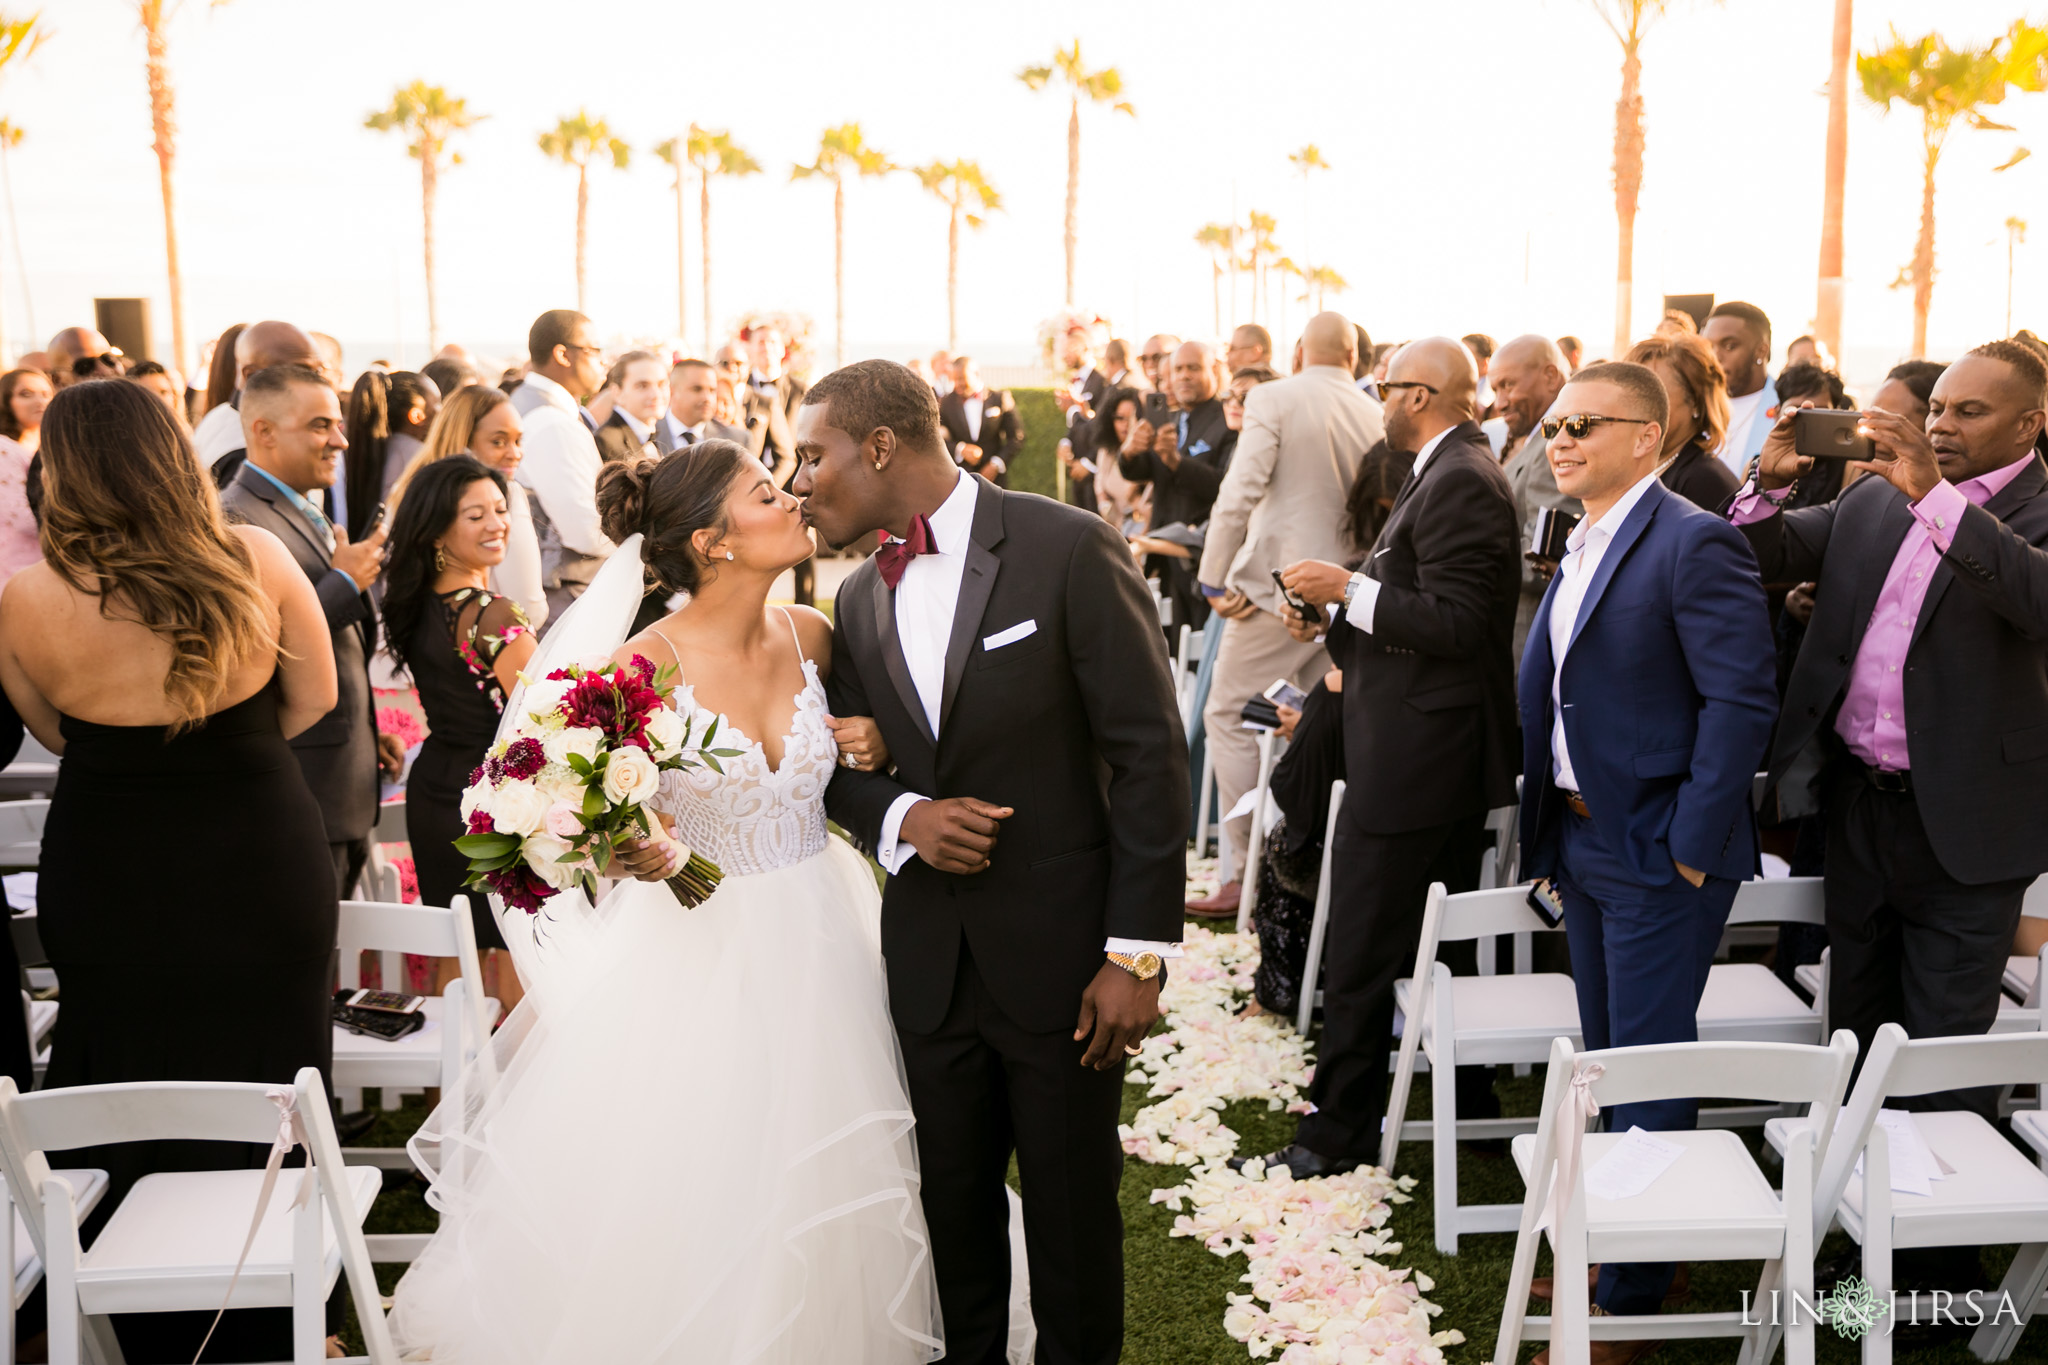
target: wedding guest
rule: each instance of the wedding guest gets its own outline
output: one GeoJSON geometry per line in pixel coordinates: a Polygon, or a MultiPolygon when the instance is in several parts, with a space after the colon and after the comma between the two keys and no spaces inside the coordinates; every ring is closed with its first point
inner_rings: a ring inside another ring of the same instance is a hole
{"type": "MultiPolygon", "coordinates": [[[[1014,401],[1007,390],[989,390],[973,357],[964,355],[954,358],[951,390],[940,402],[941,431],[950,452],[959,464],[1000,487],[1007,487],[1009,463],[1023,447],[1024,433],[1014,401]]],[[[1088,505],[1093,507],[1093,491],[1091,486],[1088,505]]]]}
{"type": "Polygon", "coordinates": [[[90,327],[67,327],[56,334],[45,349],[49,364],[49,372],[55,387],[61,389],[84,378],[118,377],[121,372],[119,354],[102,334],[90,327]],[[94,363],[82,366],[87,360],[94,363]]]}
{"type": "MultiPolygon", "coordinates": [[[[1812,365],[1831,373],[1838,372],[1837,362],[1823,341],[1813,335],[1802,335],[1789,343],[1784,356],[1785,367],[1789,368],[1800,365],[1812,365]]],[[[1784,396],[1781,390],[1779,396],[1782,400],[1784,396]]]]}
{"type": "Polygon", "coordinates": [[[480,375],[474,363],[467,359],[443,355],[437,357],[421,367],[420,373],[434,384],[437,393],[445,399],[461,388],[480,383],[480,375]]]}
{"type": "Polygon", "coordinates": [[[660,453],[666,455],[709,438],[724,439],[752,448],[751,434],[745,427],[722,421],[713,414],[720,390],[717,372],[711,364],[699,359],[683,359],[670,370],[668,410],[655,425],[654,438],[660,453]]]}
{"type": "Polygon", "coordinates": [[[663,453],[654,438],[654,428],[669,404],[669,385],[667,369],[660,358],[650,351],[629,351],[614,362],[607,374],[604,388],[615,393],[611,412],[595,433],[601,456],[609,463],[663,453]]]}
{"type": "Polygon", "coordinates": [[[1707,511],[1720,513],[1735,493],[1738,481],[1712,452],[1720,447],[1726,434],[1729,411],[1722,372],[1713,350],[1701,336],[1658,334],[1637,343],[1625,357],[1626,362],[1647,367],[1662,382],[1667,398],[1668,417],[1664,425],[1656,475],[1666,488],[1707,511]]]}
{"type": "Polygon", "coordinates": [[[713,356],[718,389],[710,416],[726,424],[745,429],[745,443],[754,457],[768,467],[779,488],[794,476],[796,462],[790,424],[775,396],[761,393],[746,382],[751,367],[744,344],[733,342],[719,348],[713,356]]]}
{"type": "Polygon", "coordinates": [[[548,618],[548,605],[543,585],[542,554],[527,490],[514,479],[523,457],[521,418],[506,393],[477,384],[462,388],[442,406],[421,452],[390,492],[391,512],[393,519],[413,481],[430,464],[456,456],[468,455],[507,480],[506,498],[508,526],[503,557],[490,572],[490,591],[517,604],[529,625],[537,631],[548,618]]]}
{"type": "Polygon", "coordinates": [[[936,396],[943,400],[952,390],[952,358],[946,350],[941,349],[933,351],[927,360],[928,372],[936,396]]]}
{"type": "Polygon", "coordinates": [[[1691,314],[1681,309],[1667,307],[1652,333],[1661,336],[1686,335],[1698,335],[1699,325],[1691,314]]]}
{"type": "Polygon", "coordinates": [[[238,387],[239,375],[236,359],[236,349],[239,338],[247,324],[237,323],[226,329],[213,343],[205,365],[207,376],[205,386],[192,420],[196,424],[203,422],[206,414],[231,401],[238,387]]]}
{"type": "Polygon", "coordinates": [[[193,442],[200,459],[212,469],[217,487],[225,488],[240,465],[245,444],[239,410],[240,392],[254,372],[277,365],[294,364],[319,370],[322,364],[319,351],[311,336],[293,323],[270,320],[243,327],[234,344],[235,388],[227,401],[209,409],[194,431],[193,442]]]}
{"type": "Polygon", "coordinates": [[[1479,383],[1476,400],[1478,414],[1483,418],[1492,416],[1493,397],[1489,380],[1490,366],[1496,347],[1494,339],[1487,334],[1474,332],[1460,339],[1474,357],[1478,369],[1479,383]]]}
{"type": "MultiPolygon", "coordinates": [[[[1814,364],[1789,364],[1774,377],[1772,387],[1777,409],[1783,411],[1786,405],[1808,402],[1817,407],[1838,410],[1855,408],[1840,377],[1814,364]]],[[[1813,506],[1830,501],[1840,494],[1850,473],[1843,461],[1816,461],[1816,467],[1802,477],[1787,507],[1813,506]]],[[[1923,427],[1927,403],[1918,400],[1912,408],[1899,411],[1917,411],[1923,427]]],[[[1930,391],[1933,380],[1926,381],[1930,391]]]]}
{"type": "MultiPolygon", "coordinates": [[[[507,478],[466,453],[424,463],[408,482],[407,495],[393,518],[383,601],[387,651],[415,685],[429,729],[407,779],[406,824],[422,903],[443,907],[463,890],[468,861],[453,846],[466,829],[460,805],[472,773],[487,757],[507,698],[534,651],[534,630],[515,600],[491,591],[488,580],[504,563],[511,524],[507,478]]],[[[498,921],[484,896],[471,892],[469,899],[478,948],[496,963],[495,996],[509,1013],[522,996],[498,921]]],[[[438,995],[459,974],[458,962],[441,959],[435,988],[438,995]]]]}
{"type": "Polygon", "coordinates": [[[42,558],[35,513],[30,501],[30,473],[40,447],[42,419],[54,391],[49,377],[38,370],[17,369],[0,376],[0,582],[42,558]]]}
{"type": "MultiPolygon", "coordinates": [[[[1157,423],[1142,419],[1119,456],[1119,467],[1125,478],[1152,486],[1152,530],[1176,523],[1192,528],[1206,523],[1236,445],[1237,434],[1229,429],[1216,394],[1211,348],[1205,343],[1188,341],[1174,350],[1170,375],[1178,410],[1157,423]]],[[[1153,555],[1147,570],[1157,573],[1174,607],[1170,630],[1185,624],[1199,627],[1210,613],[1188,560],[1153,555]]]]}
{"type": "Polygon", "coordinates": [[[142,360],[127,371],[125,378],[157,396],[180,427],[185,426],[185,392],[182,378],[155,360],[142,360]]]}
{"type": "Polygon", "coordinates": [[[1333,782],[1345,776],[1342,713],[1342,670],[1332,667],[1310,688],[1299,711],[1281,704],[1279,736],[1289,742],[1271,775],[1269,791],[1281,814],[1263,840],[1253,921],[1260,943],[1260,963],[1254,978],[1254,1003],[1246,1015],[1265,1012],[1291,1018],[1296,1015],[1319,885],[1333,782]]]}
{"type": "Polygon", "coordinates": [[[1726,434],[1716,454],[1739,482],[1745,478],[1777,416],[1768,363],[1771,350],[1771,326],[1768,316],[1754,305],[1736,300],[1715,305],[1699,332],[1703,340],[1711,346],[1723,372],[1730,411],[1726,434]]]}
{"type": "MultiPolygon", "coordinates": [[[[778,325],[770,323],[743,331],[750,362],[749,385],[757,399],[764,419],[771,413],[778,419],[767,432],[771,443],[779,430],[788,444],[776,450],[773,461],[763,457],[777,486],[786,491],[796,474],[796,455],[793,439],[787,433],[793,432],[797,413],[809,386],[798,376],[785,370],[790,350],[786,337],[778,325]]],[[[794,602],[806,606],[813,605],[815,588],[815,556],[796,566],[792,572],[794,602]]]]}
{"type": "Polygon", "coordinates": [[[1546,453],[1547,444],[1540,427],[1566,382],[1570,366],[1557,346],[1540,334],[1524,334],[1499,347],[1492,364],[1497,413],[1506,424],[1507,441],[1501,464],[1514,498],[1523,556],[1512,657],[1519,659],[1537,609],[1549,583],[1550,574],[1529,559],[1538,514],[1545,509],[1577,517],[1583,513],[1578,500],[1560,493],[1546,453]]]}
{"type": "Polygon", "coordinates": [[[351,541],[312,501],[340,475],[339,457],[345,443],[338,397],[321,372],[299,364],[259,370],[245,379],[240,414],[245,427],[248,457],[220,498],[229,519],[264,527],[283,541],[316,592],[328,628],[340,699],[318,723],[298,734],[291,745],[325,822],[334,885],[344,897],[354,890],[367,857],[369,833],[377,814],[379,765],[395,777],[403,765],[403,746],[395,736],[377,733],[367,664],[375,643],[375,617],[368,591],[380,573],[385,531],[379,526],[361,541],[351,541]]]}
{"type": "Polygon", "coordinates": [[[1272,342],[1270,333],[1262,326],[1252,323],[1236,326],[1224,351],[1224,362],[1230,373],[1235,374],[1251,367],[1270,367],[1272,363],[1272,342]]]}
{"type": "Polygon", "coordinates": [[[579,398],[599,388],[605,376],[596,330],[587,317],[573,310],[551,310],[540,315],[529,330],[528,345],[531,368],[511,399],[524,424],[524,456],[518,479],[533,496],[535,522],[543,552],[544,579],[550,615],[559,615],[585,588],[615,546],[602,534],[594,489],[603,460],[591,429],[579,413],[579,398]]]}
{"type": "Polygon", "coordinates": [[[313,339],[320,362],[318,366],[327,382],[340,393],[345,369],[344,349],[338,339],[325,332],[312,331],[307,334],[313,339]]]}
{"type": "Polygon", "coordinates": [[[1094,469],[1080,468],[1080,476],[1093,479],[1099,513],[1128,536],[1139,534],[1149,522],[1150,485],[1125,479],[1119,467],[1119,453],[1139,421],[1146,394],[1132,387],[1112,390],[1103,401],[1101,419],[1091,431],[1095,444],[1091,461],[1094,469]]]}
{"type": "Polygon", "coordinates": [[[1566,360],[1571,372],[1575,372],[1583,363],[1583,344],[1580,338],[1572,335],[1565,335],[1555,339],[1556,344],[1566,360]]]}
{"type": "MultiPolygon", "coordinates": [[[[327,629],[313,588],[275,534],[224,522],[213,486],[160,402],[132,384],[91,382],[64,389],[49,406],[42,451],[50,472],[44,511],[48,560],[12,578],[0,600],[0,681],[36,738],[64,760],[44,832],[38,882],[39,933],[64,987],[47,1080],[50,1086],[205,1079],[289,1086],[300,1067],[331,1065],[330,976],[338,907],[320,812],[286,744],[334,706],[336,678],[327,629]],[[195,982],[225,980],[233,984],[195,1005],[195,982]]],[[[150,1171],[246,1167],[250,1150],[229,1144],[160,1142],[116,1145],[70,1154],[113,1177],[105,1210],[150,1171]]],[[[191,1360],[210,1313],[114,1318],[129,1360],[191,1360]]],[[[276,1333],[261,1346],[212,1358],[278,1359],[290,1354],[288,1310],[267,1311],[276,1333]]],[[[233,1312],[214,1348],[250,1324],[233,1312]]]]}
{"type": "Polygon", "coordinates": [[[378,505],[389,497],[392,488],[420,451],[442,401],[438,389],[421,374],[405,371],[385,372],[372,367],[359,377],[349,397],[346,413],[348,534],[359,541],[367,534],[378,505]]]}
{"type": "Polygon", "coordinates": [[[1171,334],[1155,334],[1147,338],[1139,357],[1140,369],[1145,378],[1147,393],[1142,417],[1156,427],[1164,415],[1174,409],[1171,372],[1173,356],[1181,345],[1181,339],[1171,334]]]}

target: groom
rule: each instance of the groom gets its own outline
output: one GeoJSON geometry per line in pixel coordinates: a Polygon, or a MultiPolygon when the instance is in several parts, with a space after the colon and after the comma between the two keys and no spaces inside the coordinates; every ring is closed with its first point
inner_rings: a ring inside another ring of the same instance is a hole
{"type": "Polygon", "coordinates": [[[917,1121],[923,1192],[950,1361],[998,1365],[1004,1360],[1010,1275],[1005,1174],[1012,1150],[1018,1158],[1039,1362],[1112,1363],[1121,1351],[1123,1301],[1117,1124],[1125,1057],[1157,1021],[1162,959],[1179,955],[1189,783],[1186,750],[1155,610],[1122,539],[1099,517],[1040,497],[1009,493],[956,467],[946,453],[931,385],[897,363],[867,360],[828,374],[807,392],[794,427],[805,519],[835,548],[879,527],[893,537],[841,587],[836,602],[830,701],[836,715],[873,715],[892,751],[893,772],[837,771],[826,795],[827,811],[893,875],[883,896],[882,936],[891,1002],[917,1121]]]}

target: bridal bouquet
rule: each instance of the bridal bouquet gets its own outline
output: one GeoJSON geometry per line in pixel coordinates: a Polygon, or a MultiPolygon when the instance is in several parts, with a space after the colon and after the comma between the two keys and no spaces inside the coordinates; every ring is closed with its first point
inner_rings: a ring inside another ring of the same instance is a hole
{"type": "MultiPolygon", "coordinates": [[[[630,665],[567,666],[525,685],[521,714],[512,732],[496,744],[471,779],[461,805],[467,831],[454,845],[469,861],[468,885],[499,896],[505,904],[536,914],[551,897],[579,885],[595,896],[595,878],[606,874],[620,845],[656,832],[644,803],[657,791],[661,772],[707,767],[722,773],[721,760],[740,756],[742,750],[714,747],[720,725],[714,717],[697,733],[695,718],[685,719],[667,704],[676,671],[635,654],[630,665]]],[[[712,861],[686,849],[685,866],[666,882],[681,904],[694,907],[710,897],[724,874],[712,861]]]]}

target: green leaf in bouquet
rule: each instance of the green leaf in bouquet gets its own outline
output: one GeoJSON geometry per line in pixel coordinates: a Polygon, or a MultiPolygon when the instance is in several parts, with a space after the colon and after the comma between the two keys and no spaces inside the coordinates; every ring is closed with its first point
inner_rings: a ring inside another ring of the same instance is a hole
{"type": "Polygon", "coordinates": [[[566,756],[566,762],[573,772],[582,777],[589,777],[593,771],[593,764],[588,760],[577,754],[572,753],[566,756]]]}
{"type": "Polygon", "coordinates": [[[468,858],[493,857],[508,851],[517,851],[522,841],[517,835],[501,832],[486,832],[461,836],[454,840],[454,847],[468,858]]]}
{"type": "Polygon", "coordinates": [[[713,751],[701,751],[706,765],[716,773],[723,776],[723,769],[713,751]]]}
{"type": "Polygon", "coordinates": [[[597,787],[591,787],[586,792],[582,807],[582,814],[586,817],[594,817],[602,815],[608,805],[601,789],[597,787]]]}
{"type": "Polygon", "coordinates": [[[574,849],[562,855],[553,860],[559,864],[571,864],[583,861],[584,854],[574,849]]]}
{"type": "Polygon", "coordinates": [[[522,856],[519,851],[515,850],[508,853],[487,859],[473,861],[471,865],[473,870],[480,872],[488,872],[497,871],[517,864],[522,856]]]}
{"type": "Polygon", "coordinates": [[[707,726],[700,742],[702,746],[708,746],[713,740],[719,728],[719,719],[714,716],[707,726]]]}
{"type": "Polygon", "coordinates": [[[613,855],[613,848],[609,842],[599,842],[590,850],[590,855],[598,875],[607,875],[613,855]]]}

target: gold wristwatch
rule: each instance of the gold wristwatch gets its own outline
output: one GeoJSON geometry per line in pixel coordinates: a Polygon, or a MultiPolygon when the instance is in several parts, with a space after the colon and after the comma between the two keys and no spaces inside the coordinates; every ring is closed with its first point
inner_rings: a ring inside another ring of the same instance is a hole
{"type": "Polygon", "coordinates": [[[1151,980],[1159,974],[1162,966],[1161,958],[1156,954],[1148,951],[1134,955],[1115,952],[1106,953],[1107,960],[1141,980],[1151,980]]]}

